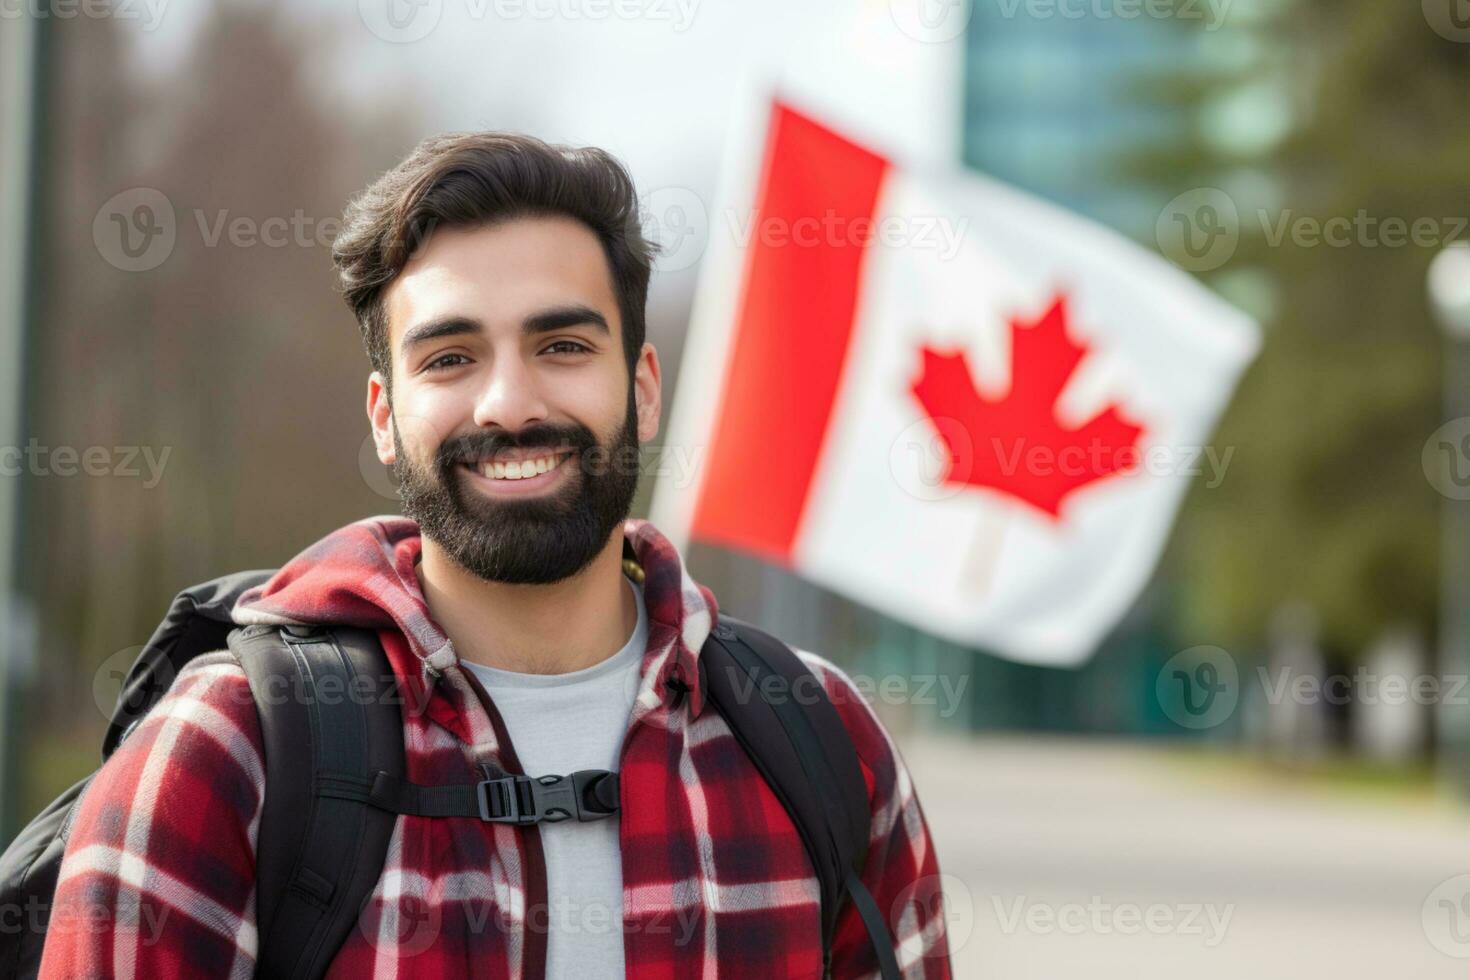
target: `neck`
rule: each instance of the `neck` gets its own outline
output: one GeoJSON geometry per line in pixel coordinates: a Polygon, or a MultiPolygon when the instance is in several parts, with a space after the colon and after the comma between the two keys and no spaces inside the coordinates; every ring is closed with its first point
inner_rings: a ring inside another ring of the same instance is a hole
{"type": "Polygon", "coordinates": [[[577,574],[553,584],[510,584],[483,580],[454,562],[432,539],[424,536],[417,575],[431,615],[448,636],[461,659],[501,669],[525,673],[557,674],[583,669],[612,656],[626,644],[637,623],[637,607],[622,570],[623,530],[618,526],[596,558],[577,574]]]}

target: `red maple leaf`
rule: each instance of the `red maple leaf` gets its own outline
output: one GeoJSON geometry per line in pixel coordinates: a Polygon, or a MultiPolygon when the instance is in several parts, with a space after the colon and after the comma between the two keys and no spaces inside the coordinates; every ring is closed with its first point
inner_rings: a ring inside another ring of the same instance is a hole
{"type": "Polygon", "coordinates": [[[1061,505],[1074,491],[1137,465],[1144,428],[1127,420],[1117,405],[1110,405],[1077,429],[1063,428],[1056,416],[1056,401],[1089,348],[1068,337],[1065,297],[1059,293],[1048,310],[1034,324],[1013,318],[1010,389],[1001,399],[989,400],[977,391],[964,352],[942,353],[924,344],[919,377],[910,386],[933,425],[948,454],[944,483],[987,488],[1001,492],[1059,519],[1061,505]]]}

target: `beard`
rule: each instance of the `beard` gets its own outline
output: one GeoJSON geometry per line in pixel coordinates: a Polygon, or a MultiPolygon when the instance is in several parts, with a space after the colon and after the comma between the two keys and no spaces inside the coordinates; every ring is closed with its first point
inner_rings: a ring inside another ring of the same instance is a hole
{"type": "Polygon", "coordinates": [[[395,418],[393,424],[396,457],[393,466],[404,515],[416,521],[424,535],[435,541],[457,564],[486,581],[514,584],[552,584],[563,580],[586,568],[606,545],[615,527],[628,516],[639,477],[635,405],[630,393],[628,410],[621,426],[603,446],[586,426],[533,425],[514,435],[497,432],[475,432],[447,439],[439,446],[428,469],[411,460],[401,442],[395,418]],[[508,448],[573,450],[560,465],[573,469],[555,490],[518,497],[494,498],[472,488],[463,463],[483,459],[508,448]]]}

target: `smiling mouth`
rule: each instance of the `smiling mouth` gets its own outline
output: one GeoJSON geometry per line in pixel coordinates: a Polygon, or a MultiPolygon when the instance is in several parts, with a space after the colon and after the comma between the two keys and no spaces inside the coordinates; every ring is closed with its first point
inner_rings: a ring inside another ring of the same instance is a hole
{"type": "Polygon", "coordinates": [[[572,452],[567,451],[548,452],[518,460],[500,461],[487,459],[474,462],[466,462],[461,465],[491,480],[510,482],[532,478],[559,468],[571,457],[572,452]]]}

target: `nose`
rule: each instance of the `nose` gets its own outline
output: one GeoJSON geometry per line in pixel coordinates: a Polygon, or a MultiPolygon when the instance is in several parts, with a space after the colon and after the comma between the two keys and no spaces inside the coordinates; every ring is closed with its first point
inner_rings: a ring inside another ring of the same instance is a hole
{"type": "Polygon", "coordinates": [[[534,374],[520,358],[515,356],[497,356],[475,405],[474,418],[476,425],[483,427],[498,426],[515,433],[526,425],[546,419],[548,408],[538,388],[534,374]]]}

